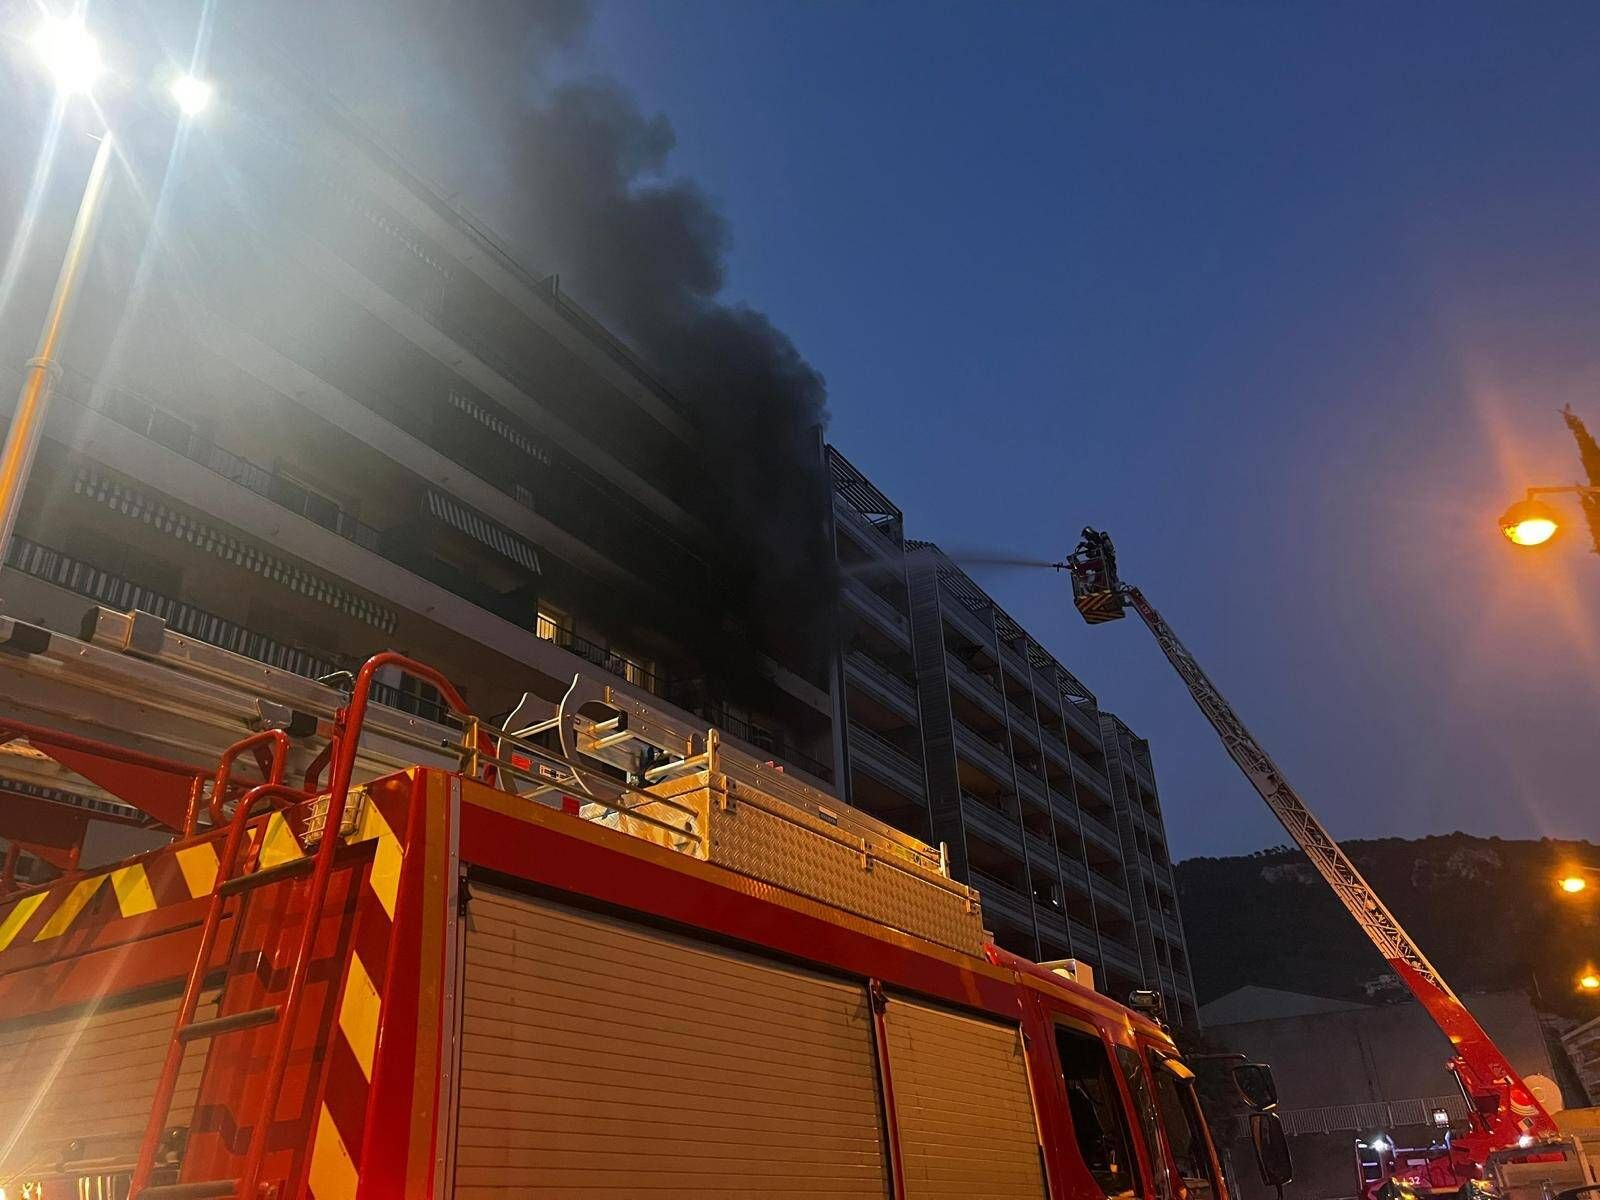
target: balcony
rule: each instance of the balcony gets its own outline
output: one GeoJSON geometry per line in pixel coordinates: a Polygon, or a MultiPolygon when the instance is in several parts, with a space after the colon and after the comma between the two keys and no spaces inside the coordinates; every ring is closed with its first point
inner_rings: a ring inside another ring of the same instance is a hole
{"type": "Polygon", "coordinates": [[[332,501],[287,478],[201,438],[188,423],[156,407],[130,392],[114,391],[99,411],[124,427],[200,465],[218,475],[369,550],[379,552],[382,533],[352,517],[332,501]]]}
{"type": "Polygon", "coordinates": [[[985,739],[964,722],[957,719],[953,722],[955,728],[957,751],[971,763],[989,773],[996,782],[1009,789],[1014,778],[1009,757],[1005,752],[985,739]]]}
{"type": "Polygon", "coordinates": [[[953,684],[961,689],[963,693],[980,705],[998,721],[1005,720],[1005,712],[1001,696],[996,686],[989,680],[968,666],[952,653],[946,652],[947,672],[953,684]]]}
{"type": "Polygon", "coordinates": [[[909,619],[902,613],[858,578],[848,577],[843,582],[841,593],[846,606],[897,645],[909,648],[911,635],[909,619]]]}
{"type": "Polygon", "coordinates": [[[1038,741],[1036,717],[1014,699],[1008,696],[1006,702],[1010,720],[1014,728],[1019,728],[1027,735],[1030,741],[1038,741]]]}
{"type": "Polygon", "coordinates": [[[1071,764],[1074,776],[1079,785],[1087,788],[1100,798],[1108,808],[1112,803],[1112,796],[1109,778],[1104,773],[1089,764],[1078,755],[1073,755],[1071,764]]]}
{"type": "Polygon", "coordinates": [[[1109,825],[1080,806],[1078,814],[1084,836],[1095,841],[1104,849],[1113,854],[1120,860],[1122,856],[1122,847],[1115,830],[1109,825]]]}
{"type": "Polygon", "coordinates": [[[1132,917],[1131,899],[1126,889],[1096,873],[1090,873],[1094,897],[1097,903],[1104,901],[1119,910],[1123,916],[1132,917]]]}
{"type": "Polygon", "coordinates": [[[981,895],[981,907],[992,928],[992,919],[998,917],[1006,920],[1020,931],[1032,933],[1034,927],[1031,902],[1020,891],[977,869],[972,869],[969,873],[969,884],[978,889],[981,895]]]}
{"type": "Polygon", "coordinates": [[[1100,746],[1101,736],[1096,709],[1085,703],[1069,703],[1063,706],[1063,714],[1067,723],[1095,745],[1100,746]]]}
{"type": "Polygon", "coordinates": [[[960,597],[941,581],[940,598],[940,608],[946,619],[965,636],[988,651],[994,644],[995,637],[988,608],[976,612],[960,597]]]}
{"type": "MultiPolygon", "coordinates": [[[[285,671],[315,680],[340,672],[358,670],[360,662],[341,656],[319,653],[268,636],[210,612],[101,569],[70,555],[15,534],[6,551],[5,566],[120,612],[137,609],[161,618],[172,631],[285,671]]],[[[437,703],[406,693],[386,683],[373,683],[374,702],[437,721],[447,715],[437,703]]]]}
{"type": "Polygon", "coordinates": [[[961,792],[961,805],[964,823],[970,831],[978,834],[995,845],[1010,851],[1020,858],[1023,854],[1023,836],[1015,817],[1001,811],[970,793],[961,792]]]}
{"type": "Polygon", "coordinates": [[[903,794],[922,802],[926,801],[926,781],[922,764],[871,730],[853,721],[848,730],[849,746],[853,765],[859,767],[903,794]]]}
{"type": "Polygon", "coordinates": [[[834,510],[837,519],[848,526],[862,544],[875,551],[884,559],[894,564],[898,569],[903,560],[903,551],[897,543],[851,504],[836,493],[834,497],[834,510]]]}
{"type": "Polygon", "coordinates": [[[1073,887],[1084,897],[1091,897],[1090,873],[1076,856],[1058,847],[1058,859],[1060,866],[1060,873],[1064,883],[1073,887]]]}
{"type": "Polygon", "coordinates": [[[1020,793],[1023,798],[1042,808],[1047,808],[1049,804],[1049,795],[1047,786],[1037,775],[1025,769],[1020,769],[1016,776],[1020,793]]]}
{"type": "Polygon", "coordinates": [[[1030,859],[1046,869],[1048,874],[1053,877],[1058,874],[1058,855],[1056,846],[1048,837],[1028,831],[1025,834],[1026,848],[1030,859]]]}
{"type": "Polygon", "coordinates": [[[910,724],[920,724],[918,700],[915,690],[910,685],[872,657],[860,651],[853,651],[846,656],[846,674],[848,682],[875,698],[880,704],[904,718],[910,724]]]}
{"type": "Polygon", "coordinates": [[[1097,968],[1099,956],[1099,941],[1095,931],[1091,926],[1075,919],[1069,919],[1068,924],[1073,944],[1074,953],[1080,957],[1094,958],[1097,968]]]}
{"type": "Polygon", "coordinates": [[[1132,947],[1113,937],[1102,936],[1100,944],[1102,959],[1107,967],[1116,967],[1125,974],[1136,980],[1143,980],[1143,966],[1136,948],[1132,947]]]}
{"type": "Polygon", "coordinates": [[[1070,767],[1071,757],[1070,749],[1065,740],[1045,726],[1041,726],[1042,740],[1042,749],[1061,765],[1070,767]]]}

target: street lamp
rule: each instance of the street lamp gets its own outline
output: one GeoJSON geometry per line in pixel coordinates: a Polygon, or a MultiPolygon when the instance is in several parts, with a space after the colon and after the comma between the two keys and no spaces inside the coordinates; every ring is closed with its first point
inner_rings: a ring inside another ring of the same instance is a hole
{"type": "Polygon", "coordinates": [[[1593,992],[1600,991],[1600,975],[1591,970],[1580,975],[1577,982],[1580,990],[1587,992],[1593,992]]]}
{"type": "MultiPolygon", "coordinates": [[[[0,455],[0,566],[4,563],[43,428],[50,399],[61,370],[57,356],[90,254],[112,155],[113,139],[108,129],[100,134],[98,148],[87,180],[34,356],[28,361],[21,391],[0,455]]],[[[33,37],[32,46],[64,97],[87,92],[102,71],[98,44],[79,21],[48,20],[33,37]]],[[[211,85],[188,74],[173,84],[172,95],[185,116],[197,114],[210,101],[211,85]]]]}
{"type": "Polygon", "coordinates": [[[209,106],[213,92],[213,85],[208,81],[190,74],[184,74],[175,79],[170,86],[169,90],[180,111],[186,116],[196,116],[209,106]]]}
{"type": "Polygon", "coordinates": [[[1600,868],[1583,865],[1570,865],[1562,868],[1562,874],[1557,877],[1556,885],[1563,894],[1576,895],[1587,891],[1590,886],[1589,876],[1600,875],[1600,868]]]}
{"type": "Polygon", "coordinates": [[[38,28],[31,40],[32,47],[41,62],[54,77],[59,90],[65,95],[87,92],[101,73],[102,65],[98,44],[79,21],[53,17],[38,28]]]}
{"type": "Polygon", "coordinates": [[[1549,542],[1561,528],[1561,520],[1554,509],[1536,498],[1541,495],[1570,494],[1586,498],[1600,496],[1600,487],[1572,485],[1560,487],[1528,488],[1523,499],[1510,505],[1500,517],[1499,526],[1504,536],[1513,544],[1524,547],[1538,546],[1549,542]]]}

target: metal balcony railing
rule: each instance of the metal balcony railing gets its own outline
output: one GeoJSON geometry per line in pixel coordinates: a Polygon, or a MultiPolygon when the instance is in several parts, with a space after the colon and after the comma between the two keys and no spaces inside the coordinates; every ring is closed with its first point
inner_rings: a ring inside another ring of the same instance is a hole
{"type": "Polygon", "coordinates": [[[996,781],[1008,787],[1014,779],[1009,756],[1006,752],[990,742],[970,726],[959,719],[954,719],[958,752],[964,752],[976,765],[986,768],[996,781]]]}
{"type": "Polygon", "coordinates": [[[1091,956],[1098,959],[1099,953],[1098,939],[1094,929],[1090,925],[1075,919],[1069,919],[1069,930],[1072,937],[1075,953],[1081,956],[1091,956]]]}
{"type": "Polygon", "coordinates": [[[853,671],[862,687],[876,691],[913,720],[918,719],[919,708],[916,690],[883,664],[864,652],[852,651],[846,656],[847,670],[853,671]]]}
{"type": "Polygon", "coordinates": [[[1126,915],[1132,913],[1131,898],[1126,889],[1096,873],[1092,873],[1092,887],[1097,900],[1105,899],[1115,905],[1126,915]]]}
{"type": "Polygon", "coordinates": [[[134,393],[116,388],[105,395],[97,411],[132,431],[187,458],[230,481],[369,550],[380,553],[381,532],[343,511],[337,503],[286,477],[204,439],[191,426],[134,393]]]}
{"type": "Polygon", "coordinates": [[[1080,806],[1079,813],[1082,829],[1085,835],[1095,837],[1109,850],[1113,849],[1121,855],[1121,842],[1114,828],[1106,822],[1080,806]]]}
{"type": "Polygon", "coordinates": [[[846,598],[901,635],[909,637],[909,618],[860,579],[856,578],[845,578],[843,589],[846,598]]]}
{"type": "MultiPolygon", "coordinates": [[[[314,652],[258,632],[199,607],[135,583],[71,555],[15,534],[4,557],[6,566],[116,610],[142,610],[163,619],[170,629],[197,640],[307,678],[323,679],[343,671],[352,671],[361,665],[354,659],[314,652]]],[[[435,701],[384,683],[373,684],[373,698],[378,703],[435,720],[443,718],[445,709],[435,701]]]]}
{"type": "Polygon", "coordinates": [[[980,902],[986,913],[1004,917],[1023,930],[1032,930],[1032,904],[1019,890],[976,868],[969,870],[969,885],[978,889],[981,895],[980,902]]]}
{"type": "Polygon", "coordinates": [[[878,757],[891,771],[900,773],[907,784],[915,783],[915,794],[919,797],[924,797],[926,789],[925,777],[922,765],[906,752],[867,727],[852,722],[849,727],[849,737],[855,745],[862,748],[866,755],[878,757]]]}
{"type": "Polygon", "coordinates": [[[986,837],[997,845],[1021,855],[1023,843],[1021,831],[1014,816],[999,809],[973,794],[963,791],[961,795],[963,818],[968,828],[986,837]]]}

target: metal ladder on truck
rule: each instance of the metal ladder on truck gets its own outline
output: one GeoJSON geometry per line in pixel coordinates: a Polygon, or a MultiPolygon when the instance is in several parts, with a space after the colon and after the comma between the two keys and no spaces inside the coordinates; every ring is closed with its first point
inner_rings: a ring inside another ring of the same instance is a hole
{"type": "Polygon", "coordinates": [[[203,1198],[256,1197],[276,1100],[283,1084],[322,915],[325,908],[343,816],[353,780],[357,748],[376,671],[393,663],[436,686],[453,712],[471,715],[467,704],[447,678],[429,666],[390,652],[369,658],[357,675],[350,701],[336,714],[328,761],[331,766],[326,815],[315,854],[264,870],[236,874],[245,829],[257,802],[263,799],[296,803],[309,799],[310,792],[287,787],[281,783],[289,737],[279,729],[264,730],[226,750],[213,785],[210,807],[214,820],[222,817],[232,762],[241,751],[263,741],[274,746],[269,779],[237,798],[202,930],[199,949],[187,980],[176,1024],[163,1065],[130,1187],[130,1200],[199,1200],[203,1198]],[[253,1127],[239,1178],[150,1185],[186,1049],[191,1042],[269,1025],[277,1024],[262,1094],[263,1107],[253,1127]],[[225,906],[231,897],[308,871],[311,876],[303,919],[282,1003],[194,1021],[225,906]]]}

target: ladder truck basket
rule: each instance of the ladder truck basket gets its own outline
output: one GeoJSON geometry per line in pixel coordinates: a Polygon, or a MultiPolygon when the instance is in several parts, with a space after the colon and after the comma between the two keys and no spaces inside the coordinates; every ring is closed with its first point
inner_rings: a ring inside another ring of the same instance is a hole
{"type": "Polygon", "coordinates": [[[1123,588],[1117,575],[1115,553],[1107,535],[1085,528],[1083,539],[1064,564],[1057,564],[1058,568],[1065,566],[1070,575],[1075,606],[1087,623],[1093,625],[1123,618],[1125,613],[1123,588]]]}

